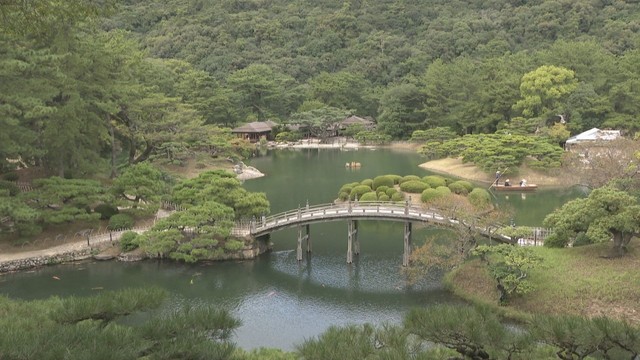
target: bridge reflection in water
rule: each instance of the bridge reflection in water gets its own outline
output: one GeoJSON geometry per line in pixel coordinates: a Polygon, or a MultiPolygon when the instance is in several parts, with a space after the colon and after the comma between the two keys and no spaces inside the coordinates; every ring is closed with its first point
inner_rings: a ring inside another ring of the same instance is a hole
{"type": "MultiPolygon", "coordinates": [[[[344,220],[348,221],[347,236],[347,263],[352,263],[354,252],[357,256],[361,250],[358,238],[358,220],[375,220],[398,221],[404,222],[404,243],[403,266],[408,266],[411,253],[411,244],[412,222],[418,222],[449,226],[456,226],[461,224],[461,220],[439,214],[437,210],[428,208],[421,205],[413,205],[407,201],[403,203],[381,202],[347,202],[332,204],[322,204],[303,207],[247,222],[237,224],[233,234],[237,235],[258,237],[287,228],[298,227],[297,260],[301,261],[303,257],[302,243],[306,242],[306,251],[311,252],[310,224],[324,222],[344,220]]],[[[512,238],[491,232],[501,226],[480,227],[473,225],[466,225],[474,228],[478,233],[501,242],[512,243],[512,238]]]]}

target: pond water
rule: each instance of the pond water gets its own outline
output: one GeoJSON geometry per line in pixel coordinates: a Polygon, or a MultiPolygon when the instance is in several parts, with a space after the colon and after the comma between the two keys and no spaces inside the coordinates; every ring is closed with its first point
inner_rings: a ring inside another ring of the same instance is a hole
{"type": "MultiPolygon", "coordinates": [[[[274,251],[253,261],[189,265],[166,261],[145,261],[136,263],[92,262],[53,266],[0,276],[0,294],[23,299],[37,299],[52,296],[87,295],[106,290],[154,285],[167,289],[171,294],[166,306],[170,308],[187,303],[219,305],[228,309],[243,322],[234,339],[242,348],[272,347],[291,350],[305,339],[322,334],[330,325],[399,323],[409,308],[439,303],[462,302],[442,287],[440,274],[434,274],[420,284],[410,287],[405,285],[401,272],[403,223],[366,221],[360,223],[359,232],[362,253],[354,259],[354,264],[346,264],[347,223],[340,221],[310,226],[314,252],[300,263],[296,261],[295,248],[297,232],[294,228],[271,234],[274,251]]],[[[306,149],[302,150],[276,150],[246,162],[265,173],[265,177],[244,182],[248,190],[265,192],[271,203],[272,214],[310,204],[329,203],[335,199],[342,184],[386,174],[415,175],[424,176],[430,173],[417,166],[425,160],[415,153],[385,149],[348,151],[306,149]],[[358,161],[363,165],[354,171],[344,167],[344,163],[358,161]]],[[[541,190],[523,197],[519,194],[497,195],[498,204],[515,208],[514,222],[518,225],[539,226],[547,213],[567,201],[581,195],[577,190],[541,190]]],[[[435,230],[423,227],[413,233],[414,244],[418,244],[435,230]]]]}

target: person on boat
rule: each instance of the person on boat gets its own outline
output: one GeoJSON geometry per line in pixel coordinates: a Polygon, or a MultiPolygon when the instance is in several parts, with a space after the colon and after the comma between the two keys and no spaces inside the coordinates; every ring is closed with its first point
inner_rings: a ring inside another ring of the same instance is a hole
{"type": "Polygon", "coordinates": [[[520,182],[520,186],[522,187],[526,187],[527,186],[527,182],[526,179],[522,179],[520,182]]]}
{"type": "Polygon", "coordinates": [[[497,172],[496,170],[495,177],[495,185],[499,185],[499,180],[501,176],[501,172],[498,170],[497,172]]]}
{"type": "Polygon", "coordinates": [[[504,184],[505,187],[511,186],[510,181],[510,179],[507,179],[504,184]]]}

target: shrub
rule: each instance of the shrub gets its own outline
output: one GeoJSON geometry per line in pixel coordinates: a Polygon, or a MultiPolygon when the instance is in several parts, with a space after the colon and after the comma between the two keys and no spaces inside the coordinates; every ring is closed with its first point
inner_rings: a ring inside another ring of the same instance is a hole
{"type": "Polygon", "coordinates": [[[396,192],[391,196],[391,200],[395,202],[403,201],[405,198],[405,194],[401,192],[396,192]]]}
{"type": "Polygon", "coordinates": [[[373,180],[371,179],[365,179],[360,182],[361,185],[366,185],[373,189],[373,180]]]}
{"type": "Polygon", "coordinates": [[[421,201],[424,203],[428,203],[442,196],[436,189],[430,188],[425,190],[424,190],[421,195],[421,201]]]}
{"type": "Polygon", "coordinates": [[[377,191],[378,191],[380,187],[385,187],[389,188],[394,186],[394,178],[390,176],[386,175],[382,175],[384,176],[378,176],[373,179],[373,183],[372,188],[377,191]]]}
{"type": "Polygon", "coordinates": [[[386,195],[390,197],[390,198],[394,196],[392,195],[396,193],[399,191],[395,188],[389,188],[386,192],[385,191],[386,195]]]}
{"type": "Polygon", "coordinates": [[[338,199],[342,201],[345,201],[349,199],[349,193],[345,192],[340,192],[338,196],[338,199]]]}
{"type": "Polygon", "coordinates": [[[413,175],[408,175],[406,176],[405,176],[400,179],[399,180],[398,184],[402,184],[408,181],[421,181],[421,179],[419,176],[413,175]]]}
{"type": "Polygon", "coordinates": [[[19,175],[15,172],[12,171],[7,173],[2,176],[2,179],[11,182],[15,182],[19,180],[19,175]]]}
{"type": "Polygon", "coordinates": [[[375,190],[377,194],[386,194],[387,190],[391,187],[385,186],[384,185],[376,188],[375,190]]]}
{"type": "Polygon", "coordinates": [[[400,184],[400,189],[405,192],[412,193],[422,193],[425,189],[429,188],[429,185],[419,180],[410,180],[400,184]]]}
{"type": "Polygon", "coordinates": [[[359,199],[359,200],[363,202],[372,201],[377,201],[378,199],[376,192],[372,191],[362,195],[359,199]]]}
{"type": "Polygon", "coordinates": [[[393,180],[394,184],[399,184],[399,183],[402,178],[402,176],[394,174],[390,174],[386,175],[383,175],[389,177],[393,180]]]}
{"type": "Polygon", "coordinates": [[[127,252],[132,251],[138,248],[139,246],[138,240],[139,236],[140,235],[136,233],[131,231],[126,231],[128,232],[123,233],[120,239],[120,248],[123,252],[127,252]]]}
{"type": "Polygon", "coordinates": [[[119,214],[119,210],[114,206],[109,204],[103,203],[101,203],[95,207],[93,211],[100,214],[100,219],[102,220],[106,220],[110,219],[113,215],[119,214]]]}
{"type": "Polygon", "coordinates": [[[110,230],[128,229],[132,228],[135,222],[133,218],[129,215],[125,214],[116,214],[111,217],[108,224],[107,228],[110,230]]]}
{"type": "Polygon", "coordinates": [[[437,175],[428,175],[430,176],[426,176],[421,180],[423,181],[430,185],[431,188],[436,188],[439,186],[446,186],[446,180],[444,177],[437,175]]]}
{"type": "Polygon", "coordinates": [[[358,185],[351,190],[349,197],[351,200],[355,200],[356,196],[359,200],[361,198],[363,194],[367,193],[372,191],[372,190],[369,186],[365,185],[358,185]]]}
{"type": "Polygon", "coordinates": [[[454,193],[462,195],[466,195],[468,192],[467,188],[464,185],[457,181],[448,185],[448,188],[454,193]]]}
{"type": "Polygon", "coordinates": [[[20,190],[17,185],[12,182],[8,181],[0,180],[0,190],[4,190],[9,193],[7,194],[10,196],[15,196],[19,194],[20,190]]]}
{"type": "Polygon", "coordinates": [[[444,186],[439,186],[441,187],[437,187],[436,190],[437,191],[444,196],[447,196],[451,194],[451,190],[448,187],[444,186]]]}
{"type": "Polygon", "coordinates": [[[244,248],[244,243],[245,242],[237,240],[232,239],[225,241],[224,247],[225,251],[232,252],[236,252],[244,248]]]}
{"type": "MultiPolygon", "coordinates": [[[[448,185],[458,184],[455,186],[461,186],[465,188],[466,190],[466,192],[460,194],[467,194],[473,190],[474,186],[470,182],[462,180],[458,180],[448,185]]],[[[451,189],[452,191],[454,190],[452,189],[451,189]]]]}
{"type": "Polygon", "coordinates": [[[468,198],[469,202],[476,208],[483,208],[488,207],[491,203],[491,197],[488,191],[484,189],[480,188],[475,188],[469,193],[468,198]]]}
{"type": "Polygon", "coordinates": [[[358,182],[353,182],[355,183],[351,183],[345,184],[340,188],[339,193],[343,192],[350,193],[354,187],[360,185],[360,183],[358,182]]]}
{"type": "Polygon", "coordinates": [[[383,193],[378,196],[378,201],[389,201],[390,199],[391,198],[387,195],[383,193]]]}

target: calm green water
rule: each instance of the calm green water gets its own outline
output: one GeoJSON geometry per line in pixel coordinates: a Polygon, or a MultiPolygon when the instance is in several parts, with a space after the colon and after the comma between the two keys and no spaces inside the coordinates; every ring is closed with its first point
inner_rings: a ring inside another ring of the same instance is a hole
{"type": "MultiPolygon", "coordinates": [[[[335,222],[310,226],[314,253],[299,263],[295,259],[296,230],[286,230],[273,234],[274,251],[254,261],[188,265],[171,262],[148,261],[136,263],[98,262],[53,266],[25,272],[0,276],[0,294],[26,299],[36,299],[50,296],[87,295],[103,290],[155,285],[165,288],[172,294],[166,307],[189,303],[211,303],[227,308],[243,321],[234,340],[242,347],[248,349],[265,346],[290,349],[307,338],[318,335],[332,325],[371,323],[399,323],[409,308],[439,303],[461,302],[442,287],[438,273],[416,286],[407,288],[399,271],[402,257],[402,224],[387,222],[360,222],[361,255],[350,265],[346,265],[346,222],[335,222]]],[[[244,186],[252,191],[263,191],[268,195],[274,213],[306,205],[332,202],[342,184],[391,173],[425,175],[429,173],[417,167],[423,160],[416,153],[385,150],[340,151],[336,150],[279,150],[247,162],[265,173],[266,177],[247,181],[244,186]],[[345,169],[344,164],[352,161],[360,162],[363,166],[358,170],[345,169]]],[[[501,206],[512,206],[517,212],[514,221],[519,225],[538,225],[547,213],[567,200],[580,195],[575,191],[556,190],[528,194],[523,199],[519,194],[499,195],[498,200],[501,206]]],[[[420,229],[414,233],[414,243],[418,243],[434,230],[420,229]]]]}

